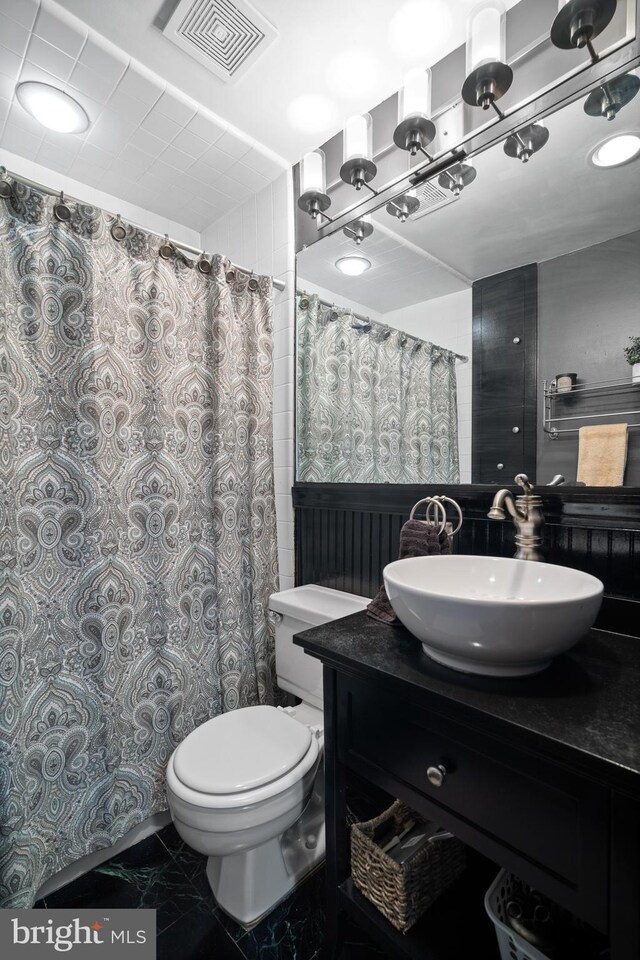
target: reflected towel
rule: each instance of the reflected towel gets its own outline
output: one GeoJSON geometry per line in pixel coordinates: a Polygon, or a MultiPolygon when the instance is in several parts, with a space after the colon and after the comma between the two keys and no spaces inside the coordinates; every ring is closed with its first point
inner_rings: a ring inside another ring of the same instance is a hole
{"type": "MultiPolygon", "coordinates": [[[[445,554],[451,554],[451,524],[448,524],[442,533],[438,533],[438,526],[425,521],[413,519],[407,521],[401,529],[400,540],[399,559],[414,557],[445,554]]],[[[377,594],[367,607],[367,614],[374,619],[384,623],[394,623],[398,620],[388,598],[384,584],[377,594]]]]}
{"type": "Polygon", "coordinates": [[[604,424],[582,427],[579,431],[579,444],[577,480],[589,486],[619,486],[623,485],[627,454],[628,426],[625,422],[615,424],[604,424]]]}

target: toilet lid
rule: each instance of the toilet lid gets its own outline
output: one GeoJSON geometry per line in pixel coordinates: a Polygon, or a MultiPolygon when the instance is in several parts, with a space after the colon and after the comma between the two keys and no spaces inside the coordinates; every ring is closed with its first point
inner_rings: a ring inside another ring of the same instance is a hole
{"type": "Polygon", "coordinates": [[[233,711],[211,719],[194,730],[176,750],[174,758],[174,771],[179,780],[186,786],[194,790],[211,794],[229,794],[251,790],[269,783],[281,777],[299,763],[309,750],[312,738],[308,728],[282,711],[270,706],[254,706],[233,711]]]}

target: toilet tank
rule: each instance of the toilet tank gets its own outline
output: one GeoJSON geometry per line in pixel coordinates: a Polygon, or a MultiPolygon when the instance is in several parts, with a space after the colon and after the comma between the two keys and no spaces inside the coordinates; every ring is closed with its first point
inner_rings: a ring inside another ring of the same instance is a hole
{"type": "Polygon", "coordinates": [[[364,610],[370,601],[365,598],[316,585],[306,585],[271,594],[269,608],[275,615],[275,647],[277,682],[280,688],[321,709],[323,705],[322,674],[322,665],[320,661],[306,654],[302,648],[293,644],[293,635],[302,631],[349,615],[364,610]]]}

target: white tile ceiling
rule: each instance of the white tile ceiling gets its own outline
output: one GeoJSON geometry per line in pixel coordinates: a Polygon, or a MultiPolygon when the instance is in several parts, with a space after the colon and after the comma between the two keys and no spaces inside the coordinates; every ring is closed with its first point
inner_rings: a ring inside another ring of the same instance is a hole
{"type": "Polygon", "coordinates": [[[337,302],[342,295],[382,314],[389,311],[466,289],[469,285],[448,270],[446,264],[439,264],[430,259],[428,254],[406,245],[401,237],[374,224],[374,233],[358,246],[340,231],[308,247],[296,257],[298,276],[335,293],[337,302]],[[370,260],[372,267],[358,277],[346,276],[335,267],[336,260],[348,256],[360,256],[370,260]]]}
{"type": "Polygon", "coordinates": [[[285,165],[219,118],[150,71],[50,0],[0,0],[0,164],[2,148],[201,232],[216,219],[248,199],[281,174],[285,165]],[[14,97],[18,81],[39,80],[65,89],[83,105],[92,123],[84,135],[57,134],[47,130],[27,114],[14,97]]]}
{"type": "MultiPolygon", "coordinates": [[[[254,0],[250,4],[278,30],[277,39],[244,75],[227,84],[209,68],[175,45],[162,30],[178,0],[59,0],[61,6],[72,12],[137,59],[293,163],[339,131],[347,117],[367,110],[397,91],[408,68],[436,62],[465,42],[467,15],[479,0],[254,0]],[[317,109],[296,101],[311,98],[317,109]]],[[[519,0],[506,0],[507,8],[519,0]]]]}
{"type": "Polygon", "coordinates": [[[616,134],[640,132],[640,95],[627,104],[612,123],[586,114],[582,97],[545,119],[549,135],[548,144],[525,165],[507,156],[501,142],[473,158],[478,177],[462,193],[458,201],[416,220],[409,219],[399,230],[407,240],[475,280],[528,263],[545,261],[640,229],[640,159],[609,169],[595,167],[589,160],[592,151],[604,140],[616,134]]]}

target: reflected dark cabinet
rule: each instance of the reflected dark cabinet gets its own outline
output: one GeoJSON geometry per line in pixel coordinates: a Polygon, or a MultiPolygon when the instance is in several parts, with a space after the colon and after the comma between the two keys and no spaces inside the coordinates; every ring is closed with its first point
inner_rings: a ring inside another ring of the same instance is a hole
{"type": "Polygon", "coordinates": [[[538,265],[532,264],[476,281],[473,285],[473,312],[472,483],[511,484],[516,473],[523,472],[535,480],[536,466],[537,285],[538,265]]]}

